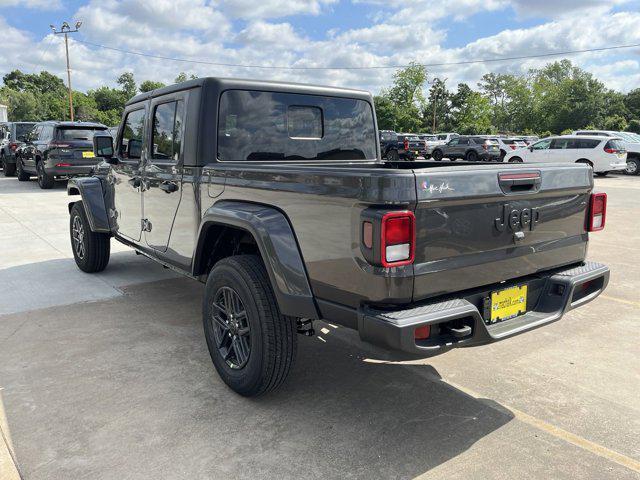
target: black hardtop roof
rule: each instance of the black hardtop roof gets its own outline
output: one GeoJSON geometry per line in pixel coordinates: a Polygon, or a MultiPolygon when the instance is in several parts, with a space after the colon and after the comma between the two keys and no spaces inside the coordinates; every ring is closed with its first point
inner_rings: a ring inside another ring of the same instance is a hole
{"type": "Polygon", "coordinates": [[[100,123],[92,122],[84,122],[58,121],[48,120],[50,121],[37,122],[38,125],[51,125],[61,127],[84,127],[105,129],[108,127],[100,123]]]}
{"type": "Polygon", "coordinates": [[[353,89],[288,82],[269,81],[245,79],[210,77],[205,77],[187,81],[136,95],[125,104],[130,105],[163,95],[198,87],[214,89],[220,91],[234,89],[267,91],[341,97],[354,98],[370,101],[372,97],[368,91],[353,89]]]}

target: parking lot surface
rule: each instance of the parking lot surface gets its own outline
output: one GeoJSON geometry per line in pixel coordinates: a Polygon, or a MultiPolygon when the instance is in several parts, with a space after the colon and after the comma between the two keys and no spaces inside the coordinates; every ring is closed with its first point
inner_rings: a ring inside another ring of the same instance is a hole
{"type": "Polygon", "coordinates": [[[0,473],[11,479],[13,461],[23,479],[395,478],[500,479],[529,478],[580,479],[640,479],[640,298],[640,227],[640,178],[619,175],[596,180],[596,189],[609,194],[607,229],[590,237],[589,258],[611,266],[611,282],[601,298],[565,316],[561,321],[503,342],[477,348],[456,350],[432,359],[398,363],[385,352],[359,342],[357,333],[318,321],[316,337],[300,337],[297,363],[286,385],[274,395],[249,400],[232,393],[215,374],[205,345],[200,317],[202,285],[179,276],[113,242],[111,263],[103,274],[87,275],[75,268],[69,244],[67,199],[63,183],[50,191],[41,191],[34,182],[20,183],[14,178],[0,177],[0,426],[9,451],[0,449],[0,473]]]}

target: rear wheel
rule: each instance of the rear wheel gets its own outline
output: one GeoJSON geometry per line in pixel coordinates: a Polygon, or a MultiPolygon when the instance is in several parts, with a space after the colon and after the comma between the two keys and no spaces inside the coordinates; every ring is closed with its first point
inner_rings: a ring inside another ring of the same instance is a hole
{"type": "Polygon", "coordinates": [[[6,158],[3,154],[0,160],[1,160],[3,171],[4,176],[6,177],[10,177],[14,175],[15,173],[16,168],[15,163],[7,163],[6,158]]]}
{"type": "Polygon", "coordinates": [[[605,172],[596,172],[595,175],[599,177],[605,177],[610,173],[607,171],[603,171],[605,172]]]}
{"type": "Polygon", "coordinates": [[[22,182],[29,181],[30,179],[30,175],[26,172],[24,171],[22,167],[22,163],[20,159],[16,159],[16,169],[18,180],[22,182]]]}
{"type": "Polygon", "coordinates": [[[390,150],[387,155],[387,160],[390,161],[395,162],[399,161],[399,156],[397,150],[390,150]]]}
{"type": "Polygon", "coordinates": [[[281,315],[263,261],[256,255],[239,255],[226,258],[218,262],[211,271],[206,284],[203,307],[203,320],[205,336],[213,364],[223,381],[233,390],[243,396],[258,396],[278,388],[287,377],[295,359],[297,347],[296,319],[281,315]]]}
{"type": "Polygon", "coordinates": [[[37,176],[37,180],[39,185],[41,189],[51,189],[54,185],[54,177],[46,172],[44,165],[42,161],[38,161],[36,165],[37,176]]]}
{"type": "Polygon", "coordinates": [[[73,253],[76,264],[83,271],[89,273],[99,272],[105,269],[108,264],[110,255],[110,236],[105,233],[92,232],[87,218],[83,202],[75,202],[71,210],[70,221],[70,236],[73,253]]]}
{"type": "Polygon", "coordinates": [[[513,157],[508,160],[508,163],[523,163],[523,160],[519,157],[513,157]]]}
{"type": "Polygon", "coordinates": [[[625,174],[630,175],[636,175],[640,174],[640,159],[634,158],[630,158],[632,159],[627,159],[627,165],[625,170],[625,174]]]}
{"type": "Polygon", "coordinates": [[[441,161],[443,157],[443,154],[441,150],[437,149],[432,152],[432,156],[435,161],[441,161]]]}
{"type": "Polygon", "coordinates": [[[466,153],[465,159],[470,162],[474,162],[478,160],[478,153],[473,150],[470,151],[466,153]]]}

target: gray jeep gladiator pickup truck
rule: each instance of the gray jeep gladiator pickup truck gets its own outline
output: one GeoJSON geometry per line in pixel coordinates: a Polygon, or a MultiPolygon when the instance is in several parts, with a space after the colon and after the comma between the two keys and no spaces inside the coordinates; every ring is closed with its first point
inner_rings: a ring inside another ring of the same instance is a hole
{"type": "Polygon", "coordinates": [[[589,232],[604,228],[607,196],[593,193],[592,171],[582,164],[544,165],[381,161],[377,127],[371,94],[362,91],[284,83],[211,78],[203,78],[138,95],[127,103],[116,138],[98,135],[93,138],[95,155],[104,158],[91,177],[70,180],[67,193],[81,197],[69,204],[71,241],[75,262],[84,272],[99,272],[108,265],[111,237],[171,269],[206,283],[203,305],[204,333],[215,369],[231,388],[244,396],[258,395],[277,388],[286,378],[296,355],[297,333],[312,334],[312,321],[323,319],[358,331],[362,340],[389,349],[425,358],[454,348],[487,344],[545,325],[598,296],[608,284],[608,267],[585,261],[589,232]]]}

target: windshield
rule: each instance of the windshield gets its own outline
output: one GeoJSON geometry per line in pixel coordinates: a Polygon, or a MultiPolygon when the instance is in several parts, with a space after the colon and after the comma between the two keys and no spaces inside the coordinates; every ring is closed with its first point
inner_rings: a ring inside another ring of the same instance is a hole
{"type": "Polygon", "coordinates": [[[225,161],[251,160],[255,161],[284,160],[375,160],[377,156],[376,134],[372,108],[369,102],[358,99],[257,91],[230,90],[222,93],[220,100],[218,131],[218,159],[225,161]]]}
{"type": "Polygon", "coordinates": [[[99,131],[103,132],[107,130],[104,128],[90,128],[84,127],[80,128],[67,127],[63,128],[58,128],[58,140],[85,140],[89,141],[93,139],[94,134],[99,131]]]}
{"type": "Polygon", "coordinates": [[[618,132],[617,135],[618,136],[622,138],[624,140],[628,142],[631,142],[634,143],[639,141],[633,137],[632,134],[631,134],[624,132],[618,132]]]}
{"type": "Polygon", "coordinates": [[[35,123],[16,123],[15,126],[16,135],[16,139],[20,140],[24,138],[24,136],[32,130],[35,123]]]}

